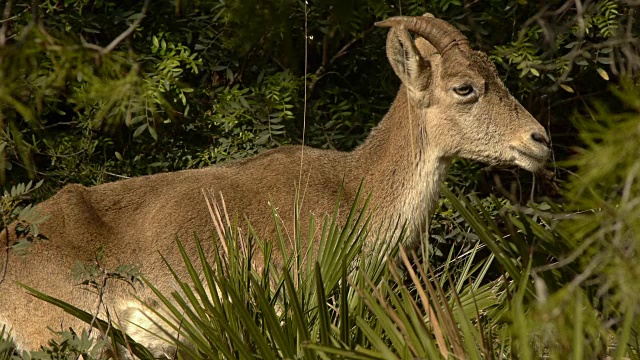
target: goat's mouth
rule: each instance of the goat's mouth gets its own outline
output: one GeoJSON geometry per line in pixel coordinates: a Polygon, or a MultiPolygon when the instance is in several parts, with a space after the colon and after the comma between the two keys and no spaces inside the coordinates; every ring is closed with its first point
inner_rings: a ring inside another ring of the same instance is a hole
{"type": "Polygon", "coordinates": [[[521,147],[511,146],[512,150],[514,150],[514,161],[516,165],[520,167],[530,171],[535,172],[541,169],[544,165],[548,159],[549,155],[549,149],[546,148],[542,149],[534,149],[526,147],[521,147]]]}

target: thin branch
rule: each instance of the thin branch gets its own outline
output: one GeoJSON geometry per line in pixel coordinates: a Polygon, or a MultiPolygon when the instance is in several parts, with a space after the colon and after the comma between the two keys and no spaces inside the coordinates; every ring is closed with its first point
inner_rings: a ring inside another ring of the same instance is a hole
{"type": "Polygon", "coordinates": [[[130,36],[137,27],[141,22],[145,15],[149,4],[149,0],[145,0],[143,7],[138,17],[125,32],[122,33],[107,46],[101,54],[105,54],[109,52],[118,45],[121,41],[130,36]]]}
{"type": "Polygon", "coordinates": [[[130,177],[128,176],[117,174],[106,171],[104,173],[108,175],[113,176],[119,178],[125,179],[129,179],[130,177]]]}
{"type": "MultiPolygon", "coordinates": [[[[317,82],[320,78],[331,66],[337,59],[345,55],[350,48],[357,42],[363,39],[365,34],[373,30],[376,27],[372,26],[363,32],[362,37],[356,38],[353,39],[346,44],[336,53],[332,57],[328,62],[323,61],[323,65],[318,68],[314,75],[314,79],[310,82],[308,86],[309,92],[312,92],[317,82]]],[[[326,56],[323,50],[323,57],[326,56]]]]}
{"type": "MultiPolygon", "coordinates": [[[[25,170],[30,171],[30,169],[19,162],[17,161],[12,161],[11,163],[20,167],[25,170]]],[[[46,173],[35,170],[34,171],[35,173],[46,177],[51,176],[51,174],[50,173],[46,173]]]]}
{"type": "Polygon", "coordinates": [[[6,43],[6,34],[8,30],[8,25],[10,18],[13,0],[8,0],[5,5],[3,15],[2,28],[0,28],[0,47],[4,47],[6,43]]]}
{"type": "MultiPolygon", "coordinates": [[[[629,49],[629,47],[626,47],[621,50],[627,57],[627,75],[632,75],[636,66],[638,66],[638,52],[636,47],[634,50],[629,49]]],[[[633,40],[633,31],[634,21],[636,13],[636,9],[630,6],[628,10],[627,16],[626,35],[626,39],[633,40]]]]}
{"type": "Polygon", "coordinates": [[[573,0],[568,0],[561,6],[556,10],[550,13],[554,16],[559,17],[563,16],[565,12],[569,9],[572,4],[573,6],[573,0]]]}
{"type": "Polygon", "coordinates": [[[111,51],[121,42],[132,34],[141,22],[145,15],[149,4],[149,0],[145,0],[141,11],[138,15],[138,17],[126,30],[113,40],[110,44],[103,48],[97,45],[93,44],[87,43],[83,41],[83,47],[91,49],[98,51],[101,55],[105,55],[111,51]]]}
{"type": "Polygon", "coordinates": [[[574,262],[579,257],[598,239],[595,236],[588,239],[574,250],[568,255],[561,259],[553,263],[532,268],[532,274],[536,274],[547,271],[560,268],[568,265],[574,262]]]}
{"type": "Polygon", "coordinates": [[[6,223],[7,219],[5,217],[4,221],[4,225],[5,227],[3,231],[4,231],[6,239],[5,250],[5,260],[3,266],[2,276],[0,278],[0,285],[5,281],[8,269],[9,258],[10,254],[9,224],[6,223]]]}
{"type": "Polygon", "coordinates": [[[75,125],[79,122],[77,121],[70,121],[66,122],[60,122],[43,126],[43,129],[47,129],[52,128],[59,126],[75,125]]]}
{"type": "Polygon", "coordinates": [[[576,37],[576,44],[565,57],[570,60],[565,71],[563,73],[559,78],[559,83],[564,83],[570,74],[573,69],[574,65],[574,61],[577,57],[583,53],[584,49],[580,46],[583,42],[586,32],[586,27],[584,19],[584,13],[582,4],[580,0],[574,0],[576,9],[576,18],[577,25],[579,30],[576,37]]]}
{"type": "MultiPolygon", "coordinates": [[[[6,18],[2,18],[4,19],[0,20],[0,23],[5,23],[19,18],[21,15],[30,10],[30,6],[26,8],[21,12],[13,16],[6,18]]],[[[6,12],[6,9],[5,10],[6,12]]]]}

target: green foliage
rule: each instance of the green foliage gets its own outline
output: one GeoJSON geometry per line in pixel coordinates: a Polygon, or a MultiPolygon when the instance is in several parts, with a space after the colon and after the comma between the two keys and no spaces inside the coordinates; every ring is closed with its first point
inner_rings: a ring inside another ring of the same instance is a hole
{"type": "MultiPolygon", "coordinates": [[[[254,354],[266,358],[314,357],[315,351],[306,348],[307,343],[320,337],[326,345],[336,341],[347,343],[354,342],[353,321],[348,314],[360,314],[362,303],[355,298],[354,290],[348,290],[347,279],[361,285],[365,275],[375,283],[381,282],[384,255],[390,251],[388,243],[380,242],[365,259],[363,255],[364,240],[368,233],[366,209],[368,201],[358,199],[353,206],[348,220],[344,227],[338,227],[337,212],[323,220],[322,234],[315,234],[315,222],[311,221],[309,229],[301,229],[299,223],[295,225],[297,231],[293,241],[296,251],[288,252],[283,248],[289,240],[286,234],[280,232],[274,242],[266,243],[252,236],[244,240],[234,224],[215,222],[216,232],[223,235],[223,239],[213,238],[212,245],[219,255],[208,260],[198,238],[198,259],[190,259],[180,245],[185,265],[191,276],[186,280],[174,274],[175,280],[180,286],[180,292],[167,297],[148,283],[171,313],[166,321],[173,333],[168,332],[162,335],[177,342],[178,338],[188,345],[179,347],[184,353],[194,357],[233,357],[234,353],[248,358],[254,354]],[[283,257],[284,269],[276,268],[273,262],[273,243],[283,257]],[[310,239],[319,236],[318,248],[322,250],[315,256],[311,254],[316,245],[302,246],[307,235],[310,239]],[[258,269],[254,259],[265,259],[265,264],[258,269]],[[340,304],[340,312],[334,310],[340,304]]],[[[225,208],[212,198],[213,206],[217,209],[225,208]]],[[[274,211],[274,223],[279,227],[280,221],[274,211]]],[[[229,219],[223,213],[221,219],[229,219]]]]}
{"type": "MultiPolygon", "coordinates": [[[[607,80],[623,74],[633,76],[638,68],[629,47],[632,40],[620,37],[623,33],[636,37],[636,30],[628,25],[634,7],[610,0],[589,2],[582,8],[566,7],[564,1],[551,1],[542,9],[532,1],[489,1],[465,7],[460,1],[438,1],[427,4],[414,0],[393,4],[380,0],[319,1],[306,4],[287,0],[273,1],[208,1],[149,4],[139,25],[126,37],[109,45],[141,17],[142,4],[76,1],[27,3],[13,2],[11,21],[6,22],[6,41],[0,54],[0,181],[14,185],[35,178],[48,180],[36,195],[40,199],[66,183],[98,184],[124,177],[203,166],[251,155],[282,144],[301,142],[303,129],[306,144],[322,148],[351,149],[358,145],[387,109],[398,83],[390,70],[383,53],[385,31],[372,28],[373,21],[400,13],[413,16],[429,11],[458,25],[480,49],[490,52],[512,90],[534,109],[546,108],[547,122],[560,133],[574,131],[564,120],[573,107],[559,106],[566,92],[557,92],[560,86],[584,97],[605,88],[607,80]],[[558,104],[548,102],[551,95],[558,99],[558,104]]],[[[560,150],[573,144],[561,144],[560,150]]]]}
{"type": "Polygon", "coordinates": [[[529,353],[536,357],[547,356],[551,358],[600,358],[608,355],[617,358],[638,358],[638,300],[636,254],[640,239],[638,198],[640,189],[637,179],[640,145],[638,134],[640,91],[635,87],[627,86],[617,92],[625,105],[626,112],[614,115],[607,107],[601,106],[593,119],[580,117],[575,120],[588,147],[566,164],[576,167],[577,171],[566,186],[565,196],[567,203],[562,206],[552,203],[550,207],[499,212],[505,222],[507,233],[489,215],[486,208],[476,199],[471,202],[459,201],[446,191],[447,197],[488,247],[510,277],[527,288],[522,294],[522,303],[513,315],[521,319],[509,318],[514,323],[510,331],[519,338],[518,355],[529,353]],[[531,268],[531,277],[520,272],[527,263],[531,268]]]}
{"type": "MultiPolygon", "coordinates": [[[[186,279],[174,274],[181,291],[157,295],[170,313],[158,312],[165,320],[168,332],[156,335],[176,341],[183,354],[198,357],[301,357],[379,359],[402,358],[548,358],[552,359],[615,358],[638,358],[638,300],[634,256],[638,242],[638,189],[636,177],[639,168],[637,156],[620,156],[612,161],[611,151],[638,153],[640,145],[637,134],[640,92],[629,87],[621,95],[629,107],[625,115],[612,116],[603,106],[595,124],[590,118],[578,121],[589,147],[572,161],[578,172],[567,185],[567,204],[511,205],[498,198],[481,199],[474,195],[460,196],[444,188],[446,212],[459,214],[480,241],[459,257],[453,248],[442,265],[435,268],[415,254],[399,250],[400,263],[384,260],[386,255],[396,258],[390,246],[399,229],[392,226],[379,233],[378,246],[364,253],[363,238],[373,230],[367,227],[366,200],[357,201],[344,228],[336,227],[335,216],[324,219],[317,258],[310,257],[309,249],[302,247],[302,236],[314,237],[314,223],[308,230],[296,225],[296,235],[291,239],[297,251],[285,254],[282,272],[271,263],[273,249],[290,240],[282,232],[271,246],[254,237],[244,238],[233,224],[214,220],[217,237],[211,240],[218,256],[207,258],[200,240],[197,258],[190,258],[182,248],[182,257],[189,275],[186,279]],[[254,265],[257,258],[265,259],[265,266],[259,269],[254,265]],[[610,165],[593,168],[596,161],[605,161],[610,165]]],[[[89,323],[92,316],[30,289],[35,295],[75,313],[89,323]]],[[[213,208],[224,209],[211,198],[213,208]]],[[[274,222],[280,223],[274,211],[274,222]]]]}
{"type": "Polygon", "coordinates": [[[67,359],[75,359],[79,358],[88,359],[99,359],[105,348],[108,343],[105,341],[96,341],[90,338],[88,331],[84,330],[79,335],[72,331],[58,332],[60,340],[51,340],[48,345],[40,350],[29,353],[25,353],[21,354],[23,359],[40,359],[44,360],[67,359]]]}
{"type": "Polygon", "coordinates": [[[301,79],[294,77],[290,72],[281,72],[273,75],[264,76],[255,86],[248,88],[242,88],[238,85],[221,87],[216,90],[218,100],[211,110],[207,111],[202,122],[191,125],[202,134],[216,140],[216,146],[212,145],[206,148],[190,161],[189,167],[195,166],[200,167],[223,161],[227,159],[240,159],[276,145],[280,145],[288,142],[286,134],[287,127],[291,127],[294,119],[293,108],[299,99],[298,94],[302,83],[301,79]]]}
{"type": "Polygon", "coordinates": [[[54,298],[26,285],[22,285],[28,292],[36,298],[59,307],[66,312],[91,325],[93,331],[97,329],[104,332],[110,339],[110,342],[88,338],[89,331],[84,331],[79,335],[74,331],[64,331],[55,333],[56,338],[50,340],[48,346],[41,349],[41,351],[35,351],[31,352],[25,351],[19,357],[23,359],[29,359],[33,356],[42,356],[48,359],[76,359],[79,355],[92,360],[94,355],[99,354],[94,358],[112,358],[114,355],[113,348],[117,345],[123,346],[134,355],[141,359],[149,359],[154,358],[149,350],[138,344],[125,334],[118,329],[114,327],[112,323],[103,320],[99,318],[94,314],[89,313],[61,300],[54,298]]]}
{"type": "Polygon", "coordinates": [[[11,335],[8,331],[4,325],[0,330],[0,359],[5,360],[9,360],[13,358],[15,348],[12,340],[11,335]]]}
{"type": "MultiPolygon", "coordinates": [[[[435,270],[420,262],[415,270],[406,253],[401,252],[405,268],[399,268],[391,259],[395,258],[396,244],[404,235],[395,225],[378,230],[375,245],[367,248],[363,240],[374,230],[368,226],[367,201],[359,195],[344,226],[337,226],[337,212],[324,219],[320,234],[315,234],[315,222],[311,221],[309,229],[301,229],[298,222],[293,242],[297,251],[287,252],[280,248],[277,253],[283,254],[284,269],[276,268],[272,262],[274,247],[281,247],[289,241],[286,234],[280,232],[276,241],[267,243],[253,236],[246,238],[238,233],[236,223],[226,223],[225,206],[210,199],[213,208],[222,215],[214,219],[215,232],[223,238],[213,237],[209,245],[195,238],[198,251],[196,258],[189,257],[178,240],[188,278],[178,276],[167,263],[180,290],[170,294],[162,294],[151,283],[147,283],[168,312],[152,307],[147,309],[164,321],[165,332],[155,335],[177,344],[183,356],[198,358],[244,358],[258,356],[265,358],[326,357],[335,355],[348,358],[439,357],[451,351],[459,356],[491,351],[475,347],[489,340],[489,334],[475,329],[474,320],[492,327],[490,314],[501,313],[498,303],[503,300],[510,285],[503,280],[487,281],[485,277],[494,260],[493,255],[476,261],[478,246],[460,258],[451,258],[444,267],[435,270]],[[316,246],[301,246],[306,236],[313,238],[319,235],[318,256],[311,255],[316,246]],[[204,247],[213,247],[215,256],[207,258],[204,247]],[[257,268],[256,259],[265,259],[265,265],[257,268]],[[408,273],[412,282],[405,284],[403,272],[408,273]],[[463,338],[472,334],[475,340],[463,338]]],[[[44,351],[62,358],[98,351],[88,343],[66,331],[44,351]]],[[[71,305],[49,297],[32,288],[27,288],[34,296],[59,306],[89,323],[103,323],[71,305]]],[[[136,354],[145,358],[144,349],[134,348],[136,354]]],[[[277,226],[281,223],[274,210],[274,221],[277,226]]],[[[110,330],[115,336],[121,336],[117,330],[110,330]]],[[[105,344],[97,343],[102,350],[105,344]]]]}
{"type": "MultiPolygon", "coordinates": [[[[549,130],[554,140],[555,159],[567,160],[579,144],[588,148],[556,171],[561,178],[570,178],[561,206],[550,199],[524,208],[525,196],[514,196],[513,205],[503,198],[485,196],[505,189],[486,178],[497,176],[518,193],[529,193],[529,179],[462,161],[455,163],[448,184],[469,196],[446,194],[431,224],[429,244],[412,266],[378,262],[347,264],[362,251],[360,236],[337,229],[327,220],[326,257],[307,262],[302,253],[290,254],[289,272],[267,267],[262,273],[251,269],[252,260],[233,231],[224,233],[229,255],[212,261],[185,258],[185,264],[215,269],[203,284],[184,278],[183,294],[163,294],[173,301],[176,316],[186,309],[191,326],[181,330],[199,352],[213,356],[302,356],[372,358],[417,357],[506,358],[605,358],[637,357],[637,293],[638,193],[637,180],[639,95],[633,86],[617,87],[618,79],[638,82],[637,4],[607,0],[582,2],[546,1],[544,6],[525,0],[466,2],[453,0],[388,2],[383,0],[325,0],[310,2],[283,0],[150,2],[139,26],[107,52],[106,47],[141,17],[142,3],[74,0],[14,2],[10,19],[1,20],[6,41],[0,44],[0,180],[7,188],[2,199],[3,224],[18,221],[19,229],[37,237],[39,218],[26,203],[47,196],[66,183],[97,184],[125,177],[204,166],[252,155],[275,146],[302,142],[316,147],[346,150],[356,147],[386,111],[399,85],[382,52],[386,31],[372,28],[373,21],[398,14],[419,15],[428,11],[461,27],[475,47],[489,53],[508,87],[549,130]],[[225,292],[223,297],[194,297],[205,289],[225,292]],[[566,119],[575,113],[589,114],[589,118],[569,123],[566,119]],[[25,185],[32,179],[45,180],[44,186],[25,185]],[[344,262],[328,261],[343,256],[344,262]]],[[[94,357],[83,333],[64,332],[41,356],[94,357]]],[[[80,268],[89,286],[101,283],[99,261],[80,268]]],[[[130,344],[142,359],[151,355],[111,329],[115,342],[130,344]]],[[[94,316],[39,294],[90,323],[94,316]]],[[[268,259],[271,250],[252,237],[249,245],[268,259]]],[[[13,356],[7,342],[1,342],[0,358],[13,356]]],[[[129,277],[134,269],[126,268],[112,271],[129,277]]]]}
{"type": "MultiPolygon", "coordinates": [[[[598,287],[598,293],[606,293],[601,300],[602,304],[621,316],[630,311],[635,320],[640,288],[635,280],[639,270],[635,263],[637,249],[640,248],[640,207],[638,200],[640,196],[640,187],[638,179],[640,146],[639,136],[640,110],[640,92],[637,87],[628,85],[615,92],[626,104],[626,113],[614,114],[606,107],[600,106],[594,120],[578,122],[582,130],[581,135],[588,147],[578,156],[568,163],[578,168],[576,175],[568,185],[568,197],[573,200],[572,208],[581,213],[571,218],[570,229],[580,235],[583,245],[576,253],[584,270],[586,276],[595,277],[592,284],[598,287]]],[[[634,331],[640,330],[634,322],[634,331]]]]}
{"type": "Polygon", "coordinates": [[[20,240],[14,244],[6,243],[7,246],[19,252],[23,252],[36,241],[47,239],[39,231],[38,225],[46,220],[47,216],[41,216],[31,204],[25,205],[24,203],[31,193],[37,189],[42,185],[43,181],[34,184],[30,182],[26,184],[21,183],[15,186],[12,186],[10,190],[5,189],[2,197],[0,197],[0,207],[1,221],[0,225],[7,236],[9,231],[13,231],[20,240]],[[13,228],[9,228],[8,224],[13,224],[13,228]]]}
{"type": "Polygon", "coordinates": [[[123,281],[132,287],[141,282],[140,278],[141,274],[137,266],[126,264],[120,265],[114,269],[107,268],[104,264],[104,247],[101,245],[96,251],[93,262],[89,263],[78,262],[71,271],[75,283],[86,287],[90,290],[94,291],[101,297],[107,284],[107,282],[117,281],[123,281]]]}

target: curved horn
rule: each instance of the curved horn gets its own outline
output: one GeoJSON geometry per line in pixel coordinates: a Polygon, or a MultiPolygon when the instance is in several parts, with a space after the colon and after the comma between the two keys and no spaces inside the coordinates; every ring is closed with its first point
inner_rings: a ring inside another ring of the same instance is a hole
{"type": "Polygon", "coordinates": [[[427,40],[437,49],[441,55],[448,51],[456,48],[463,51],[470,51],[469,41],[457,28],[445,21],[431,16],[426,15],[417,17],[401,16],[392,17],[374,24],[378,27],[388,27],[403,26],[407,29],[413,31],[427,40]]]}

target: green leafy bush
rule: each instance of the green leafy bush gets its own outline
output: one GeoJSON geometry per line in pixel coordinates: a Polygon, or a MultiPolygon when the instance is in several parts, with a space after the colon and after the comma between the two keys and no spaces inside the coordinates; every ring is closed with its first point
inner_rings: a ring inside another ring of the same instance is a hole
{"type": "MultiPolygon", "coordinates": [[[[553,140],[555,160],[569,160],[553,165],[557,177],[567,182],[560,196],[544,191],[545,180],[462,161],[455,163],[447,184],[471,196],[456,196],[447,191],[432,222],[428,242],[416,261],[410,253],[403,265],[371,263],[375,269],[346,268],[344,264],[321,265],[317,272],[312,261],[289,278],[275,268],[264,278],[248,270],[251,260],[238,253],[234,265],[213,259],[223,272],[212,274],[205,285],[186,278],[185,293],[221,287],[230,295],[216,300],[212,319],[190,313],[194,328],[185,331],[200,352],[210,355],[281,357],[313,354],[320,357],[389,358],[397,357],[526,358],[638,358],[636,243],[638,238],[638,100],[637,3],[608,0],[576,2],[547,1],[543,7],[534,1],[403,1],[363,0],[302,2],[253,0],[128,3],[44,0],[33,2],[13,2],[9,18],[3,18],[0,48],[0,180],[6,190],[3,199],[3,223],[19,221],[37,236],[38,219],[30,217],[27,201],[43,198],[67,183],[97,184],[125,177],[204,166],[251,155],[279,145],[302,142],[317,147],[347,150],[357,146],[388,108],[398,86],[382,52],[386,32],[372,27],[374,21],[393,15],[419,15],[428,11],[461,27],[475,47],[488,52],[514,95],[548,128],[553,140]],[[130,27],[133,31],[107,51],[109,44],[130,27]],[[36,191],[26,185],[30,179],[46,180],[36,191]],[[616,85],[621,78],[630,82],[625,88],[616,85]],[[252,339],[243,346],[237,339],[252,339]]],[[[64,333],[66,337],[50,346],[49,355],[94,357],[82,334],[64,333]]],[[[182,298],[181,306],[206,307],[213,305],[182,298]]],[[[0,356],[11,357],[11,349],[2,341],[0,356]]],[[[150,356],[144,349],[133,346],[140,357],[150,356]]],[[[125,338],[114,329],[115,340],[125,344],[125,338]]],[[[229,249],[238,242],[229,232],[229,249]]],[[[77,312],[87,322],[93,315],[77,312]]],[[[202,265],[202,259],[184,259],[202,265]]]]}

